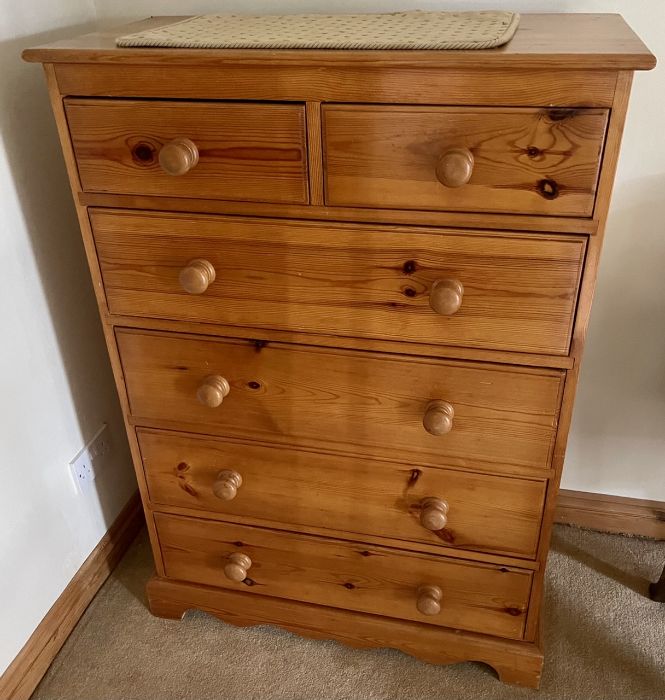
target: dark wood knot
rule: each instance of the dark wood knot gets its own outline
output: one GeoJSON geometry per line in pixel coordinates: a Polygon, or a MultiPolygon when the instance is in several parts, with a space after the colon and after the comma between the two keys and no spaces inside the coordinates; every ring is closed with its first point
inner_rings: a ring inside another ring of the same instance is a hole
{"type": "Polygon", "coordinates": [[[155,160],[155,148],[148,143],[142,142],[135,144],[131,150],[133,160],[138,163],[143,165],[153,163],[155,160]]]}
{"type": "Polygon", "coordinates": [[[579,110],[574,108],[556,108],[547,110],[547,115],[551,121],[561,121],[573,117],[577,114],[579,110]]]}
{"type": "Polygon", "coordinates": [[[422,471],[417,468],[413,468],[410,472],[409,478],[407,484],[407,488],[415,485],[418,480],[422,475],[422,471]]]}
{"type": "Polygon", "coordinates": [[[554,181],[550,179],[541,179],[537,184],[537,190],[545,199],[552,200],[559,196],[559,188],[558,184],[554,181]]]}

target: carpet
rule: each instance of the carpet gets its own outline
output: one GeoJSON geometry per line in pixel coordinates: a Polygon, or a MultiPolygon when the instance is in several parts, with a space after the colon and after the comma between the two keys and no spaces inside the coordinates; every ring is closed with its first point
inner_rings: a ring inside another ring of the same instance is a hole
{"type": "Polygon", "coordinates": [[[352,650],[335,642],[307,640],[272,627],[235,628],[201,612],[189,612],[182,622],[153,618],[144,603],[144,586],[153,569],[146,534],[139,537],[86,612],[34,694],[32,700],[240,700],[259,699],[302,700],[389,700],[398,699],[495,700],[531,698],[542,700],[660,700],[665,698],[665,604],[652,602],[646,596],[649,580],[656,580],[665,560],[665,543],[556,526],[547,573],[545,609],[545,665],[540,692],[501,684],[486,665],[471,663],[446,666],[429,665],[392,650],[352,650]]]}

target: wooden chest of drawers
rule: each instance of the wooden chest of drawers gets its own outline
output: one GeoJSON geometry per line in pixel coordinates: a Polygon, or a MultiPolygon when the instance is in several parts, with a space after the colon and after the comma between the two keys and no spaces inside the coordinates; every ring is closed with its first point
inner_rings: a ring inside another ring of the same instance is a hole
{"type": "MultiPolygon", "coordinates": [[[[148,589],[152,612],[178,618],[189,608],[201,608],[237,625],[274,623],[308,636],[337,639],[356,646],[390,646],[439,664],[472,659],[492,665],[503,680],[537,687],[543,658],[539,634],[543,580],[554,507],[632,74],[655,60],[617,15],[526,15],[512,43],[499,50],[459,52],[284,51],[115,49],[113,31],[26,51],[26,60],[43,61],[142,492],[157,572],[148,589]]],[[[164,17],[122,29],[117,34],[169,21],[164,17]]]]}

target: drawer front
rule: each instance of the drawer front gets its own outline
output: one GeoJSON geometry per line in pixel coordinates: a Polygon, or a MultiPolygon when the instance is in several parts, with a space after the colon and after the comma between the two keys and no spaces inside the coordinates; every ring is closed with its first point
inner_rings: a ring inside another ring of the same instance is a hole
{"type": "Polygon", "coordinates": [[[251,341],[231,341],[146,332],[118,330],[117,337],[134,422],[148,425],[152,419],[182,424],[189,430],[297,445],[339,449],[368,457],[379,456],[441,466],[460,466],[475,469],[510,465],[543,469],[549,467],[564,373],[552,370],[534,370],[495,365],[420,359],[381,354],[251,341]],[[224,399],[224,382],[231,390],[224,399]],[[433,433],[425,431],[424,420],[433,433]]]}
{"type": "Polygon", "coordinates": [[[568,352],[585,249],[584,237],[515,234],[496,235],[407,228],[342,225],[173,214],[138,213],[94,210],[90,214],[110,311],[116,313],[330,334],[561,355],[568,352]],[[206,261],[215,274],[207,276],[201,262],[206,261]]]}
{"type": "Polygon", "coordinates": [[[65,101],[67,118],[82,187],[84,191],[145,195],[154,195],[288,203],[308,203],[304,109],[302,105],[114,100],[69,99],[65,101]]]}
{"type": "Polygon", "coordinates": [[[517,639],[522,638],[532,576],[530,572],[498,566],[473,564],[431,555],[408,554],[382,547],[367,546],[310,536],[276,532],[271,530],[174,516],[157,513],[155,519],[167,578],[297,600],[517,639]]]}
{"type": "Polygon", "coordinates": [[[368,535],[532,558],[536,554],[546,482],[455,471],[388,462],[382,462],[241,443],[228,440],[215,440],[138,429],[138,436],[151,500],[154,504],[200,509],[207,512],[244,516],[287,525],[337,530],[357,535],[368,535]]]}
{"type": "Polygon", "coordinates": [[[387,107],[328,105],[323,107],[326,169],[326,202],[331,205],[391,208],[588,216],[592,214],[608,112],[600,109],[387,107]]]}

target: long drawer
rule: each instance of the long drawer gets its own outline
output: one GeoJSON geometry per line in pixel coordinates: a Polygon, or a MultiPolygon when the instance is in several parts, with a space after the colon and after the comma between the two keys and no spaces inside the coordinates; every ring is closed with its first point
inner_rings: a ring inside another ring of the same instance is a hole
{"type": "Polygon", "coordinates": [[[303,204],[308,202],[304,106],[297,104],[123,100],[103,100],[70,98],[65,100],[66,115],[83,191],[303,204]]]}
{"type": "Polygon", "coordinates": [[[562,355],[568,352],[586,244],[584,237],[460,232],[431,229],[365,226],[107,210],[92,210],[90,215],[109,307],[112,313],[383,339],[562,355]]]}
{"type": "Polygon", "coordinates": [[[116,334],[134,423],[149,425],[154,420],[167,421],[188,430],[349,452],[367,457],[380,456],[427,465],[465,467],[475,469],[548,468],[554,440],[564,375],[561,371],[418,358],[256,341],[228,340],[119,329],[116,334]]]}
{"type": "Polygon", "coordinates": [[[473,564],[443,557],[406,553],[381,547],[358,545],[329,539],[156,513],[155,519],[166,576],[174,579],[313,603],[518,639],[522,638],[532,579],[531,572],[495,565],[473,564]]]}
{"type": "Polygon", "coordinates": [[[545,492],[545,482],[416,466],[412,463],[399,464],[278,448],[268,446],[139,429],[137,432],[151,501],[156,505],[194,508],[209,513],[243,516],[296,527],[305,526],[346,532],[352,535],[368,535],[532,558],[536,553],[545,492]]]}
{"type": "Polygon", "coordinates": [[[606,126],[609,112],[602,109],[581,109],[381,106],[355,105],[324,105],[322,109],[326,171],[326,200],[329,205],[553,215],[588,216],[592,214],[606,126]]]}

